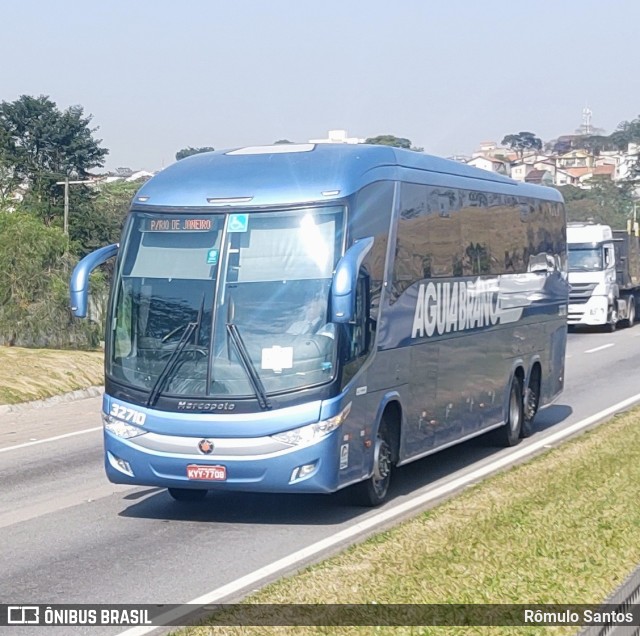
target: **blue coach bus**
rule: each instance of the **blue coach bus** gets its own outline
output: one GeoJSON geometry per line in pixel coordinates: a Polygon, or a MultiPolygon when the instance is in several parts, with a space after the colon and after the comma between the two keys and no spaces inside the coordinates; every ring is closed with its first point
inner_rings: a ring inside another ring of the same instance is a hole
{"type": "Polygon", "coordinates": [[[71,305],[76,316],[86,316],[89,271],[118,254],[107,319],[104,412],[105,471],[113,483],[166,487],[176,500],[200,500],[210,490],[304,493],[330,493],[351,485],[354,496],[364,505],[377,505],[386,498],[393,468],[493,429],[501,444],[512,445],[531,432],[536,411],[550,404],[563,389],[568,289],[564,206],[559,192],[423,154],[384,146],[303,144],[243,148],[195,155],[173,164],[148,181],[134,197],[120,244],[99,249],[78,263],[71,282],[71,305]]]}

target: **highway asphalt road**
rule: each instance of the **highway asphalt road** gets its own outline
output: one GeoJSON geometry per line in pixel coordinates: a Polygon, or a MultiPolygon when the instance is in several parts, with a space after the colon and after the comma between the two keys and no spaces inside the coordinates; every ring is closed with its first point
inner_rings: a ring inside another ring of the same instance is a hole
{"type": "MultiPolygon", "coordinates": [[[[375,510],[352,507],[344,496],[293,496],[250,494],[210,494],[203,503],[176,503],[161,489],[109,485],[103,472],[100,421],[100,397],[70,403],[0,415],[0,603],[40,603],[185,603],[208,594],[219,602],[238,600],[244,593],[374,532],[379,520],[384,528],[394,522],[394,510],[424,495],[423,508],[433,504],[429,496],[464,487],[464,477],[493,470],[497,461],[509,461],[514,449],[497,449],[482,437],[397,470],[389,502],[375,510]],[[316,548],[294,560],[289,556],[313,544],[316,548]]],[[[640,325],[613,333],[569,333],[565,391],[556,404],[537,415],[538,431],[514,450],[544,444],[547,437],[613,405],[640,394],[640,325]]],[[[96,628],[65,628],[65,633],[95,634],[96,628]]],[[[47,633],[44,628],[17,628],[10,633],[47,633]]],[[[125,628],[100,628],[99,634],[119,634],[125,628]]],[[[398,516],[413,514],[405,508],[398,516]]]]}

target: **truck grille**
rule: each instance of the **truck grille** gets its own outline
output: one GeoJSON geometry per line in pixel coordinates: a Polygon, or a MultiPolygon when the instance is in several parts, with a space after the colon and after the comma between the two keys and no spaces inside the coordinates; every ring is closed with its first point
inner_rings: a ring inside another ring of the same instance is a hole
{"type": "Polygon", "coordinates": [[[584,304],[589,300],[597,284],[595,283],[577,283],[575,284],[571,284],[570,288],[569,301],[570,304],[584,304]]]}

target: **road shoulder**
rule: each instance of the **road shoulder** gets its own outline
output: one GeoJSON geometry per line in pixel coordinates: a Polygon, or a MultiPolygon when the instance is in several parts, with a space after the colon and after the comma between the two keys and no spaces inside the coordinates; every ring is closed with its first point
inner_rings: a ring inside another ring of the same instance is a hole
{"type": "Polygon", "coordinates": [[[0,449],[41,440],[96,427],[101,425],[100,415],[103,387],[90,387],[84,389],[34,402],[0,406],[0,449]]]}

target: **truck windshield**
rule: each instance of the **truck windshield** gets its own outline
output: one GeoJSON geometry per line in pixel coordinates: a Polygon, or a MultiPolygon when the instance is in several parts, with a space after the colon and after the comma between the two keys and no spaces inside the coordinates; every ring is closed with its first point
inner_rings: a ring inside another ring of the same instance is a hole
{"type": "Polygon", "coordinates": [[[256,378],[248,377],[248,368],[256,373],[267,395],[330,381],[335,373],[336,327],[327,320],[331,276],[343,249],[343,207],[327,207],[273,212],[254,212],[223,214],[183,214],[132,212],[124,238],[114,293],[107,371],[113,380],[145,391],[158,390],[158,380],[179,343],[182,350],[168,377],[162,379],[162,394],[180,397],[256,397],[256,378]],[[229,325],[241,334],[245,356],[244,361],[230,335],[229,325]],[[182,340],[187,328],[192,330],[186,345],[182,340]]]}
{"type": "Polygon", "coordinates": [[[599,271],[603,269],[603,263],[602,248],[577,248],[569,245],[568,256],[569,271],[599,271]]]}

